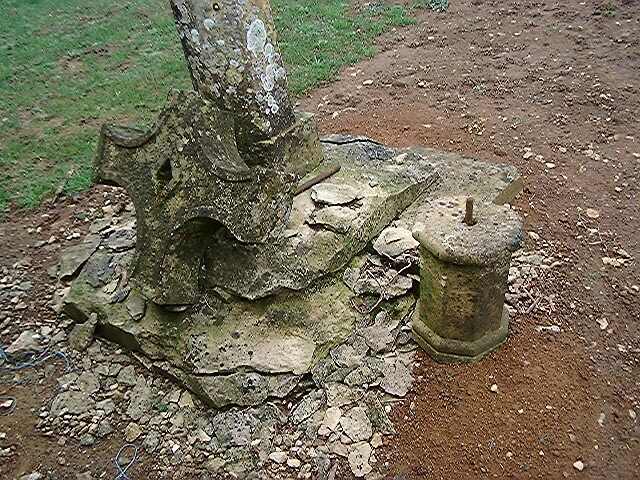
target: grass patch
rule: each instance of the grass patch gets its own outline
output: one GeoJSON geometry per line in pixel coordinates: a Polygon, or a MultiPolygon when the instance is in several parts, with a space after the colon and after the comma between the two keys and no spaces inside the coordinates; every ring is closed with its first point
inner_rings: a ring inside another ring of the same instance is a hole
{"type": "Polygon", "coordinates": [[[449,4],[449,0],[413,0],[412,5],[415,8],[424,8],[432,10],[438,12],[442,12],[448,9],[449,4]]]}
{"type": "MultiPolygon", "coordinates": [[[[0,215],[11,204],[21,207],[34,207],[63,184],[67,193],[80,192],[91,185],[91,166],[100,127],[105,121],[139,124],[149,123],[163,104],[170,88],[190,88],[190,82],[167,0],[130,0],[126,2],[107,0],[2,0],[3,5],[0,20],[0,190],[0,215]]],[[[410,24],[413,20],[405,8],[383,2],[372,3],[364,10],[352,15],[347,0],[272,0],[283,53],[289,72],[290,89],[296,95],[333,78],[343,65],[355,63],[374,54],[373,38],[392,27],[410,24]]]]}

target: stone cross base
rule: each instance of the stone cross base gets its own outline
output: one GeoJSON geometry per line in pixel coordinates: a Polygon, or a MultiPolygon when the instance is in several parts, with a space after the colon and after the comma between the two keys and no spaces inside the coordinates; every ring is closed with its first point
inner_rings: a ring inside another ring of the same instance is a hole
{"type": "Polygon", "coordinates": [[[97,221],[85,243],[64,254],[59,274],[75,278],[65,302],[65,311],[80,323],[97,312],[98,333],[142,355],[149,364],[187,387],[213,407],[258,405],[268,399],[286,397],[308,387],[308,382],[329,381],[335,373],[323,370],[330,359],[345,375],[359,366],[365,369],[349,380],[369,384],[382,381],[385,360],[365,367],[359,364],[367,353],[382,355],[413,348],[407,329],[417,301],[419,264],[418,243],[411,234],[425,217],[431,199],[446,195],[471,194],[478,199],[508,201],[518,192],[519,176],[512,167],[492,165],[428,149],[395,150],[365,138],[334,136],[322,140],[325,160],[318,170],[309,173],[308,179],[332,165],[341,165],[340,172],[295,197],[288,223],[282,233],[259,245],[243,245],[233,238],[214,232],[207,238],[208,250],[203,253],[208,273],[201,285],[204,293],[193,306],[170,310],[147,300],[128,280],[134,254],[136,228],[133,216],[115,222],[97,221]]]}

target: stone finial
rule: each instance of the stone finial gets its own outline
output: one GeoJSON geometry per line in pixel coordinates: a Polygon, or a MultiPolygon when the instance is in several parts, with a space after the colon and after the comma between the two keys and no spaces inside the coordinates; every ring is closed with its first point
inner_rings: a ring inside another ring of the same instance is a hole
{"type": "Polygon", "coordinates": [[[420,300],[412,326],[415,339],[436,361],[451,362],[464,362],[478,360],[495,349],[505,341],[508,333],[508,315],[503,303],[512,252],[520,245],[523,237],[521,219],[509,207],[492,204],[481,204],[474,210],[472,201],[463,197],[451,197],[434,201],[424,222],[425,229],[414,233],[414,237],[420,242],[421,268],[420,300]]]}

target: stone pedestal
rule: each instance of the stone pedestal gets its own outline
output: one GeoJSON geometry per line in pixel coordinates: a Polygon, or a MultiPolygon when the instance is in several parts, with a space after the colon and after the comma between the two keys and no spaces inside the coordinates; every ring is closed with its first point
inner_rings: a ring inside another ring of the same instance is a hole
{"type": "Polygon", "coordinates": [[[506,206],[500,206],[490,203],[482,204],[477,208],[471,225],[465,223],[465,197],[451,197],[433,201],[413,236],[420,242],[421,270],[420,299],[412,327],[415,340],[438,362],[472,362],[480,359],[497,348],[506,340],[508,333],[508,314],[504,306],[504,297],[512,252],[518,248],[522,239],[522,226],[518,215],[506,206]]]}

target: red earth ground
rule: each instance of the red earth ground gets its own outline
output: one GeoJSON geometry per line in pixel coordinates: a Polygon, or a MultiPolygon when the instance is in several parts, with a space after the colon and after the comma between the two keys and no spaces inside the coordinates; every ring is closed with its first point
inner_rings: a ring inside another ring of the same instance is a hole
{"type": "MultiPolygon", "coordinates": [[[[315,91],[301,101],[303,108],[317,113],[322,132],[363,134],[396,146],[423,145],[461,153],[485,161],[515,164],[526,178],[526,188],[513,205],[525,216],[529,249],[541,249],[563,262],[532,288],[533,309],[512,317],[510,342],[478,365],[440,366],[423,354],[414,372],[419,379],[413,392],[394,413],[398,435],[389,439],[382,458],[390,479],[422,479],[535,478],[640,479],[640,428],[635,417],[640,410],[640,278],[637,258],[640,253],[638,186],[640,167],[639,119],[640,111],[640,4],[634,0],[605,2],[497,1],[452,1],[447,13],[420,12],[418,23],[380,37],[378,56],[342,72],[338,81],[315,91]],[[561,333],[538,333],[539,325],[558,325],[561,333]],[[622,267],[604,265],[602,258],[624,259],[622,267]],[[573,466],[578,459],[585,465],[581,472],[573,466]]],[[[47,284],[46,269],[57,261],[57,248],[29,249],[33,242],[69,228],[82,229],[79,215],[101,205],[107,192],[98,189],[27,214],[16,211],[0,228],[0,265],[9,265],[30,255],[32,275],[39,280],[25,315],[51,316],[44,302],[52,288],[47,284]],[[40,233],[28,235],[25,228],[43,226],[40,233]]],[[[51,383],[12,390],[19,400],[16,414],[0,418],[2,424],[23,432],[19,455],[27,465],[9,470],[20,473],[37,463],[60,465],[55,457],[62,454],[70,473],[90,455],[107,472],[116,447],[109,444],[91,453],[36,436],[34,414],[51,391],[51,383]]],[[[142,457],[130,477],[142,478],[152,459],[142,457]]]]}

